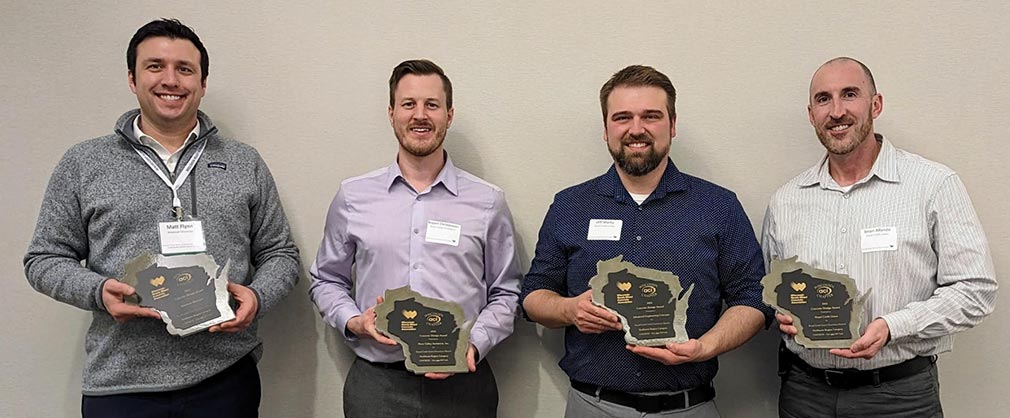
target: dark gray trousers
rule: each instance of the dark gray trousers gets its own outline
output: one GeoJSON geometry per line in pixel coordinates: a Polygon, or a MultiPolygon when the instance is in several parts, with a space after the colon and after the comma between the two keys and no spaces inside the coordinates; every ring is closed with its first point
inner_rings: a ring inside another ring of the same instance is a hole
{"type": "Polygon", "coordinates": [[[916,374],[900,379],[882,383],[876,386],[870,385],[847,389],[841,389],[829,386],[805,373],[794,365],[783,378],[779,398],[779,414],[781,418],[866,418],[877,417],[900,418],[942,418],[943,414],[939,397],[939,387],[936,364],[916,374]]]}
{"type": "Polygon", "coordinates": [[[375,417],[392,418],[496,418],[498,400],[498,391],[493,373],[487,361],[480,362],[475,373],[460,373],[443,380],[433,380],[407,371],[388,368],[356,358],[345,381],[343,395],[345,418],[371,418],[375,417]]]}

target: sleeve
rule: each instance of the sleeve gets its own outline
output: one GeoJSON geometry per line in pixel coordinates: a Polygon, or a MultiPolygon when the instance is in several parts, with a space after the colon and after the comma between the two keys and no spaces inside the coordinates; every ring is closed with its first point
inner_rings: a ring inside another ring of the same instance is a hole
{"type": "MultiPolygon", "coordinates": [[[[552,291],[562,296],[568,297],[567,277],[568,259],[565,249],[556,238],[555,233],[556,220],[558,215],[557,195],[553,204],[549,207],[541,228],[536,246],[535,253],[530,269],[523,282],[520,298],[520,307],[527,296],[534,291],[543,289],[552,291]]],[[[527,314],[523,311],[524,318],[530,320],[527,314]]]]}
{"type": "Polygon", "coordinates": [[[926,339],[939,337],[968,329],[978,324],[993,311],[998,285],[996,281],[992,257],[986,238],[963,183],[956,175],[950,175],[940,186],[930,204],[929,211],[933,239],[932,246],[937,258],[936,289],[931,297],[925,300],[908,304],[905,308],[882,316],[888,324],[893,341],[908,338],[926,339]]]}
{"type": "Polygon", "coordinates": [[[355,244],[348,235],[348,209],[343,186],[335,196],[330,206],[324,228],[322,241],[319,247],[315,261],[309,271],[312,278],[309,292],[310,296],[326,323],[339,330],[348,340],[356,338],[347,333],[346,324],[350,318],[363,314],[355,303],[352,294],[353,283],[351,274],[356,248],[355,244]]]}
{"type": "Polygon", "coordinates": [[[772,317],[773,311],[762,301],[762,287],[760,282],[765,273],[764,263],[761,248],[756,238],[751,224],[742,206],[736,197],[732,195],[722,227],[723,231],[719,244],[719,272],[723,297],[728,306],[748,306],[756,309],[765,315],[767,327],[772,317]]]}
{"type": "Polygon", "coordinates": [[[479,314],[471,331],[471,341],[482,357],[486,357],[491,350],[513,332],[514,323],[519,294],[519,283],[521,275],[516,254],[513,219],[503,193],[498,190],[489,213],[484,252],[484,277],[487,287],[487,304],[479,314]]]}
{"type": "Polygon", "coordinates": [[[300,269],[299,252],[291,236],[289,225],[284,213],[274,180],[264,161],[256,153],[257,169],[258,201],[254,203],[251,209],[250,239],[251,243],[251,259],[255,272],[252,280],[248,287],[255,292],[259,300],[257,318],[261,317],[289,293],[298,282],[300,269]]]}
{"type": "Polygon", "coordinates": [[[23,261],[28,282],[36,290],[56,300],[82,309],[95,311],[104,309],[101,297],[101,288],[106,278],[83,266],[81,262],[89,257],[89,244],[86,223],[82,213],[78,192],[80,174],[71,149],[63,157],[54,170],[43,199],[34,235],[23,261]]]}

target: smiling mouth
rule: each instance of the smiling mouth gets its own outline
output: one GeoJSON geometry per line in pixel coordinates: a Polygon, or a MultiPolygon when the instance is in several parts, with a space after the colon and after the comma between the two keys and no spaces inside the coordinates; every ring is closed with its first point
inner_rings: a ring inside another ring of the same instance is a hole
{"type": "Polygon", "coordinates": [[[851,124],[840,124],[842,125],[837,125],[830,127],[829,128],[830,131],[839,132],[843,131],[851,127],[851,124]]]}
{"type": "Polygon", "coordinates": [[[415,133],[421,134],[425,134],[431,132],[432,128],[431,127],[423,126],[419,126],[417,127],[413,127],[409,128],[409,131],[415,133]]]}
{"type": "Polygon", "coordinates": [[[182,95],[164,94],[163,94],[156,94],[157,96],[163,100],[170,101],[177,101],[182,99],[186,96],[182,95]]]}

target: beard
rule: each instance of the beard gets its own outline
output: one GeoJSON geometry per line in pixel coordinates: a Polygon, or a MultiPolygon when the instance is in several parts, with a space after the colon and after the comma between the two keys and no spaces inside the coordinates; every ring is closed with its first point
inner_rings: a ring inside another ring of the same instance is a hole
{"type": "Polygon", "coordinates": [[[868,112],[865,121],[857,126],[852,118],[848,117],[841,118],[838,122],[847,123],[855,127],[844,140],[835,139],[831,134],[829,129],[824,125],[818,126],[815,130],[817,137],[829,153],[836,155],[846,155],[854,150],[869,137],[872,130],[872,114],[868,112]]]}
{"type": "Polygon", "coordinates": [[[627,136],[623,138],[617,149],[613,149],[608,146],[608,149],[618,167],[627,174],[636,177],[643,176],[651,172],[657,168],[669,152],[668,147],[663,153],[655,148],[655,142],[648,134],[637,136],[627,136]],[[623,145],[632,142],[645,142],[651,145],[646,151],[633,153],[627,152],[623,145]]]}
{"type": "Polygon", "coordinates": [[[435,152],[443,144],[446,134],[446,130],[438,128],[432,125],[422,125],[433,130],[434,135],[432,140],[428,141],[413,140],[409,137],[411,128],[422,126],[420,125],[410,126],[403,130],[396,130],[395,133],[401,148],[413,156],[418,157],[425,157],[435,152]]]}

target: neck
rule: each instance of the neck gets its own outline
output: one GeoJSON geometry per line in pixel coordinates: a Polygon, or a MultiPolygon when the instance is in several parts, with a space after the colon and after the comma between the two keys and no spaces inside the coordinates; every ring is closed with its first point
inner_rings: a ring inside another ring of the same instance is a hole
{"type": "Polygon", "coordinates": [[[435,180],[445,164],[445,153],[441,147],[434,152],[424,157],[418,157],[406,152],[401,149],[397,156],[397,163],[404,178],[411,186],[415,191],[420,192],[427,190],[435,180]]]}
{"type": "Polygon", "coordinates": [[[871,134],[863,143],[851,152],[843,155],[829,154],[828,159],[829,169],[829,173],[838,185],[844,187],[851,185],[866,177],[869,173],[878,155],[882,145],[877,141],[875,135],[871,134]]]}
{"type": "Polygon", "coordinates": [[[140,117],[139,125],[141,130],[160,144],[168,151],[172,153],[179,149],[185,142],[189,135],[196,125],[196,121],[195,117],[190,123],[181,123],[176,126],[160,126],[152,122],[142,113],[140,117]]]}
{"type": "Polygon", "coordinates": [[[656,168],[642,176],[633,176],[626,173],[617,165],[617,172],[622,183],[629,193],[639,194],[643,194],[647,195],[652,193],[658,185],[665,171],[668,164],[668,159],[664,158],[660,164],[656,168]]]}

